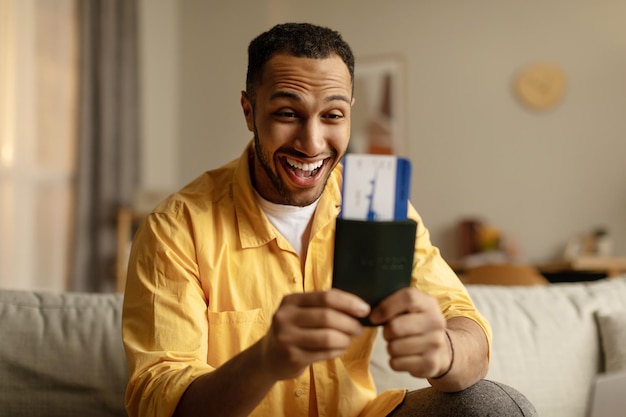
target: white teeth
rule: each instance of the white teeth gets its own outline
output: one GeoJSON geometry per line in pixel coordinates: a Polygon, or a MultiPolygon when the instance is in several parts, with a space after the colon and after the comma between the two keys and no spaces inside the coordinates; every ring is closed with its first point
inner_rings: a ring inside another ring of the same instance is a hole
{"type": "Polygon", "coordinates": [[[323,160],[317,161],[313,163],[302,163],[298,161],[288,158],[286,158],[287,163],[291,166],[295,168],[299,169],[303,171],[312,171],[319,168],[323,165],[323,160]]]}

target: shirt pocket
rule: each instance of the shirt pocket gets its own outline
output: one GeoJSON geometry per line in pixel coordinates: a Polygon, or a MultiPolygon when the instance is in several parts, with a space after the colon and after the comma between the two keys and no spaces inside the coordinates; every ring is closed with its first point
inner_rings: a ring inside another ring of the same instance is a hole
{"type": "Polygon", "coordinates": [[[234,356],[252,345],[265,335],[269,328],[269,324],[262,308],[243,311],[225,311],[221,312],[207,311],[208,324],[209,326],[207,360],[210,366],[218,367],[234,356]]]}

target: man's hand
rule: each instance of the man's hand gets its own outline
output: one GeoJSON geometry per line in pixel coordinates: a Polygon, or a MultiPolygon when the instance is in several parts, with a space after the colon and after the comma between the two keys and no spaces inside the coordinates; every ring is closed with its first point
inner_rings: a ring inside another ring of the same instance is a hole
{"type": "Polygon", "coordinates": [[[356,296],[336,289],[323,292],[293,294],[286,296],[275,313],[270,330],[261,342],[263,355],[263,366],[278,380],[297,377],[312,363],[341,356],[349,346],[353,337],[361,335],[363,328],[356,318],[366,317],[370,310],[369,305],[356,296]]]}
{"type": "Polygon", "coordinates": [[[455,392],[467,388],[486,375],[488,368],[488,342],[484,331],[474,320],[464,317],[453,317],[446,321],[440,309],[436,299],[414,288],[406,288],[396,292],[385,299],[373,310],[370,319],[373,323],[383,324],[383,335],[386,341],[392,370],[405,371],[416,377],[428,378],[432,386],[442,391],[455,392]]]}
{"type": "Polygon", "coordinates": [[[384,299],[373,311],[369,319],[374,323],[383,323],[383,336],[388,343],[387,350],[390,356],[390,368],[399,371],[405,371],[416,377],[432,378],[444,374],[448,369],[451,363],[452,353],[450,344],[445,333],[446,327],[446,321],[440,309],[436,299],[414,288],[404,288],[384,299]]]}

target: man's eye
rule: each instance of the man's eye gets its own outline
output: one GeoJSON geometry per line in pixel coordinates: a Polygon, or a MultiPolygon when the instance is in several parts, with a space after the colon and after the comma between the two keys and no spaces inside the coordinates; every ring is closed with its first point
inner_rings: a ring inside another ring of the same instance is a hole
{"type": "Polygon", "coordinates": [[[280,111],[275,113],[277,116],[282,117],[288,118],[292,118],[296,117],[296,116],[295,112],[284,111],[280,111]]]}
{"type": "Polygon", "coordinates": [[[332,113],[324,116],[325,118],[334,120],[341,119],[344,117],[342,114],[336,114],[332,113]]]}

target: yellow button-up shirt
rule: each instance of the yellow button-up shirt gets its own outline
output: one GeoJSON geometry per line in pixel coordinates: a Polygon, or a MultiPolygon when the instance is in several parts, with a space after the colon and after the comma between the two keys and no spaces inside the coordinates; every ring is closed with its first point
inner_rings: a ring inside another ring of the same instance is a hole
{"type": "MultiPolygon", "coordinates": [[[[306,261],[302,267],[299,256],[269,222],[256,201],[251,183],[248,159],[250,145],[240,158],[218,169],[207,172],[161,203],[145,220],[136,233],[130,258],[123,312],[123,336],[130,372],[126,403],[130,416],[171,416],[181,396],[192,381],[200,375],[212,371],[260,339],[269,329],[272,317],[283,296],[291,293],[328,290],[331,286],[334,231],[340,203],[341,169],[337,168],[331,175],[320,199],[314,216],[306,261]]],[[[316,363],[299,377],[278,382],[253,412],[252,416],[290,417],[309,416],[310,400],[315,401],[318,415],[328,417],[347,416],[385,416],[403,400],[405,390],[392,390],[377,394],[369,369],[369,360],[377,329],[368,328],[340,358],[316,363]],[[312,383],[315,387],[315,399],[310,398],[312,383]]],[[[464,316],[478,321],[491,341],[490,326],[475,309],[464,287],[430,242],[428,233],[412,205],[408,213],[418,224],[412,285],[436,297],[446,318],[464,316]]]]}

